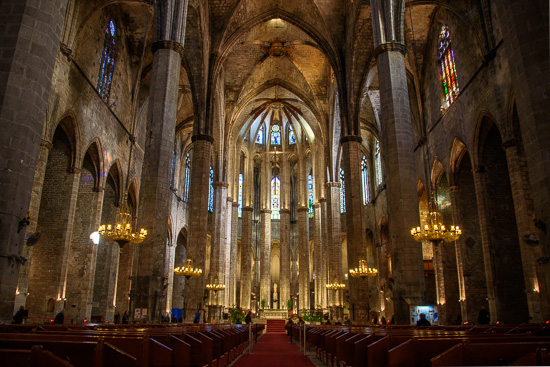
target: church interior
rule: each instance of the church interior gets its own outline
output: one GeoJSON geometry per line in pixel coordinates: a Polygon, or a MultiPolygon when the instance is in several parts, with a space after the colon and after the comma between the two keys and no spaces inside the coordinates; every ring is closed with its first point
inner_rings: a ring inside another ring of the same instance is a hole
{"type": "Polygon", "coordinates": [[[126,311],[135,322],[154,323],[173,316],[191,323],[197,310],[204,310],[204,322],[221,323],[229,309],[251,310],[258,316],[273,309],[302,314],[315,310],[331,321],[416,323],[419,311],[425,309],[432,324],[475,324],[481,308],[487,308],[492,323],[542,323],[550,321],[550,250],[546,224],[550,224],[549,4],[541,0],[164,0],[27,0],[1,2],[0,56],[0,320],[8,324],[21,305],[35,321],[52,319],[61,310],[72,323],[114,322],[126,311]]]}

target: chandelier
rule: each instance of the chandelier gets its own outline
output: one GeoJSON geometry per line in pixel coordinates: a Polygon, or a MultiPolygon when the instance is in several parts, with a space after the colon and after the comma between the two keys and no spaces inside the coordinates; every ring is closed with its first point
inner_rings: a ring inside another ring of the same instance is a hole
{"type": "Polygon", "coordinates": [[[202,274],[202,269],[193,267],[193,260],[189,258],[185,261],[185,262],[184,266],[178,267],[177,266],[174,270],[175,275],[180,276],[185,276],[187,280],[191,277],[196,277],[202,274]]]}
{"type": "Polygon", "coordinates": [[[413,227],[411,230],[411,234],[416,241],[421,242],[425,240],[430,241],[437,245],[444,241],[445,242],[450,242],[455,241],[461,236],[461,229],[457,226],[451,225],[450,229],[447,229],[443,223],[442,216],[438,210],[432,192],[429,204],[429,211],[426,218],[427,223],[424,227],[424,231],[421,231],[421,227],[413,227]]]}
{"type": "Polygon", "coordinates": [[[326,287],[327,289],[337,291],[345,288],[347,286],[343,283],[338,283],[338,280],[335,278],[332,283],[326,284],[326,287]]]}
{"type": "Polygon", "coordinates": [[[216,292],[220,290],[222,290],[226,288],[226,285],[218,282],[218,278],[216,277],[212,283],[206,284],[206,289],[216,292]]]}
{"type": "Polygon", "coordinates": [[[358,267],[351,269],[349,269],[349,272],[352,277],[360,277],[364,279],[368,277],[373,277],[377,275],[378,273],[378,269],[370,267],[367,266],[367,262],[364,258],[360,258],[358,267]]]}
{"type": "Polygon", "coordinates": [[[130,243],[139,244],[147,237],[147,230],[141,228],[139,232],[132,232],[132,226],[133,218],[128,207],[127,200],[127,195],[126,193],[124,202],[116,216],[114,225],[108,224],[103,224],[99,226],[98,231],[100,235],[104,237],[105,241],[110,242],[117,242],[121,249],[125,244],[130,243]]]}

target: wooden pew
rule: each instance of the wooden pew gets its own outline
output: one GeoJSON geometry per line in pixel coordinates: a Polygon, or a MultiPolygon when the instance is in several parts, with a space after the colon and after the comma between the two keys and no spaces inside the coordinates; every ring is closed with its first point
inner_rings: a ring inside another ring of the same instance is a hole
{"type": "Polygon", "coordinates": [[[11,349],[0,349],[0,360],[4,366],[37,366],[60,367],[74,367],[74,365],[68,362],[63,360],[52,353],[43,349],[43,347],[39,345],[34,345],[31,350],[11,349]]]}

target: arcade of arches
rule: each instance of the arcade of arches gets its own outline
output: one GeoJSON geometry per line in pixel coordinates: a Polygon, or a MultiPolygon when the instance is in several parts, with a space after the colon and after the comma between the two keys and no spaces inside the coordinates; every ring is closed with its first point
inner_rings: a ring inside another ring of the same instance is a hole
{"type": "Polygon", "coordinates": [[[140,321],[156,322],[174,309],[183,309],[185,321],[191,321],[197,309],[206,309],[205,321],[220,321],[223,310],[233,306],[249,309],[321,308],[333,318],[365,323],[375,316],[410,324],[410,306],[434,305],[440,323],[477,322],[478,311],[485,305],[494,323],[543,322],[550,319],[550,253],[547,226],[550,222],[550,146],[548,1],[498,0],[332,0],[123,0],[2,1],[0,8],[6,23],[0,34],[0,266],[0,320],[10,323],[13,310],[24,304],[31,317],[52,318],[61,308],[74,323],[101,319],[113,322],[116,314],[140,312],[140,321]],[[133,228],[146,228],[149,235],[140,244],[92,243],[90,236],[101,224],[112,223],[125,200],[133,217],[133,228]],[[438,244],[414,241],[410,228],[425,225],[431,196],[445,223],[459,225],[463,233],[457,241],[438,244]],[[361,257],[379,273],[367,279],[347,277],[361,257]],[[204,273],[188,279],[173,274],[189,258],[204,273]],[[207,291],[205,285],[214,282],[225,284],[223,291],[207,291]],[[324,286],[335,281],[346,285],[344,290],[332,291],[324,286]]]}

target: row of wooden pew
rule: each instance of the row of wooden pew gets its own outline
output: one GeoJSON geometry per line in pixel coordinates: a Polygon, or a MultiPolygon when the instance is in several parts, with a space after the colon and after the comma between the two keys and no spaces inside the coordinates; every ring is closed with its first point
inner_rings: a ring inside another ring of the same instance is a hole
{"type": "MultiPolygon", "coordinates": [[[[320,360],[330,367],[381,367],[396,366],[405,367],[476,366],[505,365],[520,366],[537,365],[541,366],[550,365],[550,328],[546,325],[531,325],[468,327],[421,327],[395,326],[382,328],[371,325],[359,326],[327,326],[309,326],[306,331],[305,349],[314,348],[320,360]]],[[[296,329],[296,340],[304,340],[300,329],[296,329]]]]}
{"type": "MultiPolygon", "coordinates": [[[[149,324],[147,325],[0,325],[0,361],[2,366],[38,366],[119,367],[226,367],[248,347],[249,330],[247,325],[211,324],[149,324]]],[[[252,325],[252,333],[257,334],[263,331],[264,325],[252,325]]]]}

